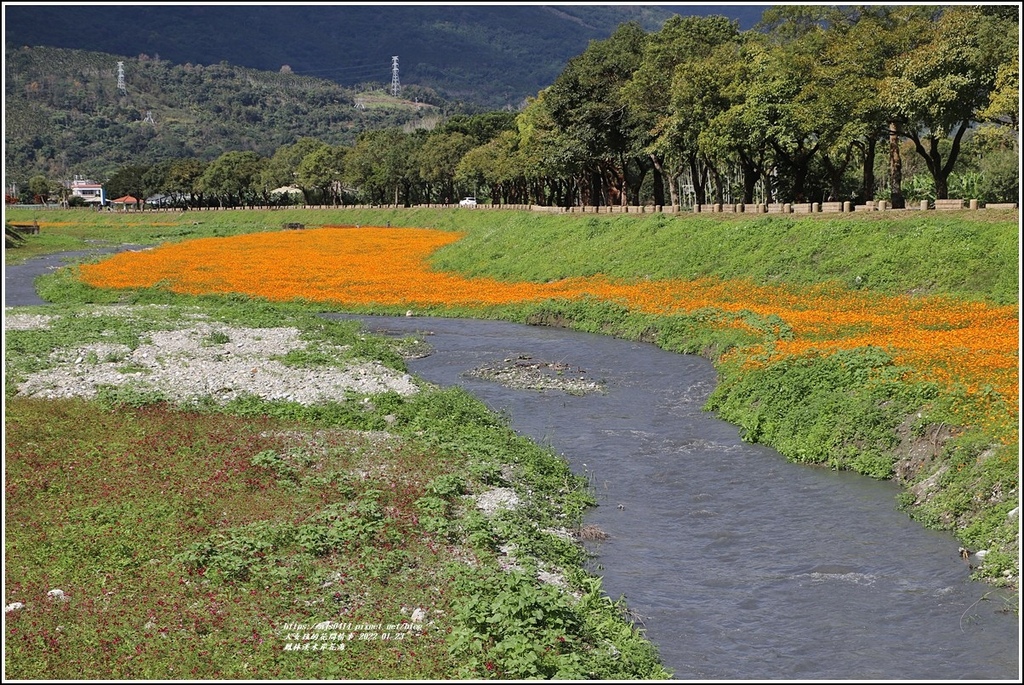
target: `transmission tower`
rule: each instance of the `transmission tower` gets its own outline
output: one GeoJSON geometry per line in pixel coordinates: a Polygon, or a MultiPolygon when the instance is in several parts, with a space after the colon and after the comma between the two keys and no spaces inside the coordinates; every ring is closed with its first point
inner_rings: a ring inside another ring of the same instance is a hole
{"type": "Polygon", "coordinates": [[[118,71],[117,84],[118,89],[123,96],[127,94],[126,90],[124,70],[124,62],[120,60],[117,64],[118,71]]]}
{"type": "Polygon", "coordinates": [[[400,94],[401,88],[399,78],[398,56],[392,56],[392,75],[391,94],[396,97],[400,94]]]}

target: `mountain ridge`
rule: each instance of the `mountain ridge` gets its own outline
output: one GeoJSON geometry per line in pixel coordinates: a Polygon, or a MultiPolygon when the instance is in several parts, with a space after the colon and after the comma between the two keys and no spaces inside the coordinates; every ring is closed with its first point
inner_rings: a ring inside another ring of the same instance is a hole
{"type": "Polygon", "coordinates": [[[22,180],[37,173],[58,178],[78,174],[102,178],[122,166],[154,164],[172,158],[197,158],[209,161],[228,151],[247,150],[268,157],[278,148],[308,136],[333,145],[353,143],[360,131],[395,126],[429,126],[427,119],[439,119],[444,112],[426,102],[413,102],[378,92],[356,92],[327,80],[275,71],[264,71],[222,63],[210,65],[175,65],[163,59],[130,57],[66,48],[8,46],[5,52],[5,176],[22,180]],[[123,92],[118,87],[118,63],[125,73],[123,92]]]}
{"type": "Polygon", "coordinates": [[[552,82],[570,58],[582,52],[591,40],[607,38],[621,22],[636,21],[648,31],[655,31],[673,14],[722,14],[739,22],[742,30],[753,25],[767,6],[749,5],[325,5],[83,6],[34,4],[4,6],[6,46],[42,45],[123,55],[150,55],[179,64],[213,64],[222,62],[267,71],[286,68],[296,74],[319,76],[349,87],[368,82],[390,85],[392,57],[399,56],[399,81],[433,89],[448,99],[461,100],[489,109],[513,108],[552,82]]]}

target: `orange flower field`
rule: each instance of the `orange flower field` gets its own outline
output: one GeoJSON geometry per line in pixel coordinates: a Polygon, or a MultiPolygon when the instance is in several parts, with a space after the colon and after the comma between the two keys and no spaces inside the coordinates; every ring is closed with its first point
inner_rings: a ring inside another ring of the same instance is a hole
{"type": "MultiPolygon", "coordinates": [[[[600,277],[570,278],[548,283],[507,282],[432,271],[426,261],[433,251],[460,238],[460,234],[428,229],[394,228],[323,228],[203,239],[164,245],[148,251],[120,253],[98,264],[82,265],[80,273],[84,283],[101,288],[138,288],[161,286],[179,293],[241,293],[277,301],[301,299],[335,305],[460,306],[486,306],[552,299],[600,298],[653,314],[682,314],[707,307],[734,313],[747,311],[764,316],[776,314],[792,329],[793,339],[776,341],[753,353],[771,351],[771,357],[872,346],[888,350],[898,363],[912,367],[920,377],[948,386],[959,384],[974,394],[991,388],[1004,397],[1014,417],[1018,407],[1019,345],[1018,308],[934,297],[888,296],[827,285],[805,288],[790,286],[759,286],[748,282],[711,279],[622,282],[600,277]]],[[[739,318],[729,325],[747,327],[739,318]]]]}

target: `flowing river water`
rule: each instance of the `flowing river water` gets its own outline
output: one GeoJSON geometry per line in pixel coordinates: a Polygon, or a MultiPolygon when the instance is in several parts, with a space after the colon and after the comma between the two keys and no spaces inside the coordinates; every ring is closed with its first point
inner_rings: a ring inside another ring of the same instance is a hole
{"type": "MultiPolygon", "coordinates": [[[[558,329],[489,321],[410,317],[328,316],[361,320],[367,330],[401,336],[423,336],[433,353],[408,363],[411,372],[442,386],[460,385],[509,418],[512,428],[565,456],[575,472],[590,478],[600,502],[586,517],[610,537],[593,545],[591,568],[612,598],[623,596],[677,679],[724,680],[1020,680],[1020,627],[1006,594],[972,580],[951,534],[926,530],[895,509],[896,485],[852,474],[792,464],[770,448],[741,441],[737,428],[700,409],[715,383],[714,367],[702,358],[666,352],[653,345],[558,329]],[[565,373],[600,383],[603,392],[575,395],[556,390],[521,390],[467,375],[474,369],[521,358],[561,365],[565,373]]],[[[53,255],[5,268],[5,306],[45,304],[35,292],[31,280],[75,258],[122,248],[53,255]]]]}
{"type": "Polygon", "coordinates": [[[624,596],[677,679],[916,680],[1018,680],[1020,659],[1019,620],[1008,608],[1011,597],[973,580],[952,535],[923,528],[894,507],[898,486],[850,473],[792,464],[770,447],[742,442],[738,428],[701,409],[717,378],[713,366],[703,358],[666,352],[653,345],[558,329],[489,321],[431,318],[325,315],[360,320],[368,331],[420,337],[432,346],[432,354],[408,362],[410,372],[442,386],[460,385],[510,419],[512,428],[565,456],[575,472],[589,477],[600,501],[585,521],[602,529],[610,538],[593,544],[591,568],[612,598],[624,596]],[[565,373],[603,384],[603,392],[577,395],[555,390],[514,389],[468,374],[479,366],[499,366],[508,359],[562,365],[565,373]]]}

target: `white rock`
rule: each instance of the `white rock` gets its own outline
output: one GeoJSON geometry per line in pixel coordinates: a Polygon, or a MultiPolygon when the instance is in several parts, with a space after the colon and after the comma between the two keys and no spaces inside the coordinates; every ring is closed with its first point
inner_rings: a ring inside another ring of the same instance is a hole
{"type": "Polygon", "coordinates": [[[492,513],[500,509],[512,509],[516,507],[520,501],[518,496],[515,491],[509,488],[494,488],[480,494],[476,497],[476,505],[478,509],[482,510],[486,513],[492,513]]]}
{"type": "Polygon", "coordinates": [[[48,591],[47,595],[51,600],[56,601],[67,601],[67,596],[64,591],[58,588],[55,588],[48,591]]]}
{"type": "Polygon", "coordinates": [[[23,609],[25,605],[21,602],[14,602],[5,606],[5,613],[11,613],[23,609]]]}
{"type": "Polygon", "coordinates": [[[69,373],[68,363],[78,357],[77,370],[89,352],[101,360],[108,359],[115,350],[111,345],[91,344],[81,348],[61,351],[54,358],[55,366],[30,375],[19,387],[19,394],[38,397],[95,396],[98,386],[128,384],[163,393],[172,399],[186,401],[211,395],[219,402],[226,402],[241,394],[250,393],[269,399],[283,397],[305,404],[326,400],[344,401],[347,393],[374,394],[392,391],[409,396],[419,391],[412,377],[386,368],[376,362],[353,362],[344,368],[302,369],[287,367],[271,357],[307,346],[295,328],[226,328],[236,347],[233,354],[221,355],[219,348],[203,345],[203,341],[213,329],[209,324],[200,323],[185,329],[151,332],[149,340],[131,353],[132,360],[150,371],[144,376],[121,373],[118,362],[101,361],[89,367],[85,375],[69,373]]]}

